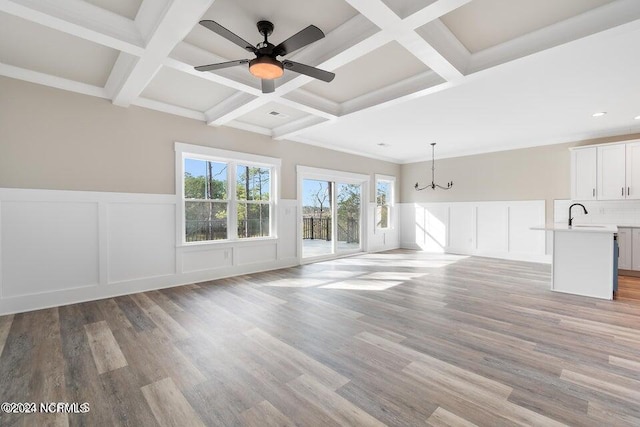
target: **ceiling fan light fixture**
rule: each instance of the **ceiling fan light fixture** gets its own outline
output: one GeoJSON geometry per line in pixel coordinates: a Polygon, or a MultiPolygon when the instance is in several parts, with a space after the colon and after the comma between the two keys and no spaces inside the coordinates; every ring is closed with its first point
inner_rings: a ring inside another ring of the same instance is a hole
{"type": "Polygon", "coordinates": [[[268,56],[260,56],[250,61],[249,68],[250,73],[256,77],[263,79],[270,80],[276,79],[282,76],[284,72],[282,63],[268,56]]]}

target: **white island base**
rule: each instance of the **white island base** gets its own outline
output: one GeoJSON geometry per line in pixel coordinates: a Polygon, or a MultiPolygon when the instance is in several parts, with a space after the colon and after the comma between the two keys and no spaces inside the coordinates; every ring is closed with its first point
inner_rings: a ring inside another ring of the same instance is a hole
{"type": "Polygon", "coordinates": [[[570,228],[567,224],[552,224],[533,228],[537,230],[553,231],[553,246],[552,279],[551,289],[554,291],[611,300],[614,292],[614,237],[618,227],[606,225],[601,226],[591,225],[576,225],[570,228]]]}

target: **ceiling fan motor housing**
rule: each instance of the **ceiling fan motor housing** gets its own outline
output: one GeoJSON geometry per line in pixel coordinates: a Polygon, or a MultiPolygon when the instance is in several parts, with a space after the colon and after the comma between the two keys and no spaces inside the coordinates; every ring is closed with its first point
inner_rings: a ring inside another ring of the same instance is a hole
{"type": "Polygon", "coordinates": [[[257,23],[257,27],[260,34],[262,34],[265,38],[265,42],[267,37],[271,35],[274,29],[274,25],[270,21],[262,20],[257,23]]]}

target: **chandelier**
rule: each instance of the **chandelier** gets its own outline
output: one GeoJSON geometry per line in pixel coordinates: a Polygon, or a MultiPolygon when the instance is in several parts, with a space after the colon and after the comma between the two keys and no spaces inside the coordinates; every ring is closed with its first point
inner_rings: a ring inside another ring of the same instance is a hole
{"type": "Polygon", "coordinates": [[[432,163],[431,167],[432,171],[432,180],[431,184],[428,184],[421,188],[417,182],[414,187],[416,191],[426,190],[424,189],[430,188],[434,190],[438,188],[445,190],[451,189],[453,185],[453,181],[448,182],[446,186],[442,186],[435,183],[435,156],[434,152],[436,143],[431,143],[432,149],[432,163]]]}

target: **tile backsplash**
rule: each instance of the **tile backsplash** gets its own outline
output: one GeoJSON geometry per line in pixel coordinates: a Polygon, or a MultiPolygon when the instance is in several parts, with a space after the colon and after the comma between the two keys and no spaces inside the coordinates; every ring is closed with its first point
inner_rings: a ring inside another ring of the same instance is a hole
{"type": "MultiPolygon", "coordinates": [[[[609,224],[621,226],[635,226],[640,227],[640,200],[621,200],[619,201],[579,201],[585,206],[588,211],[588,215],[584,215],[580,208],[573,210],[574,216],[574,224],[609,224]]],[[[568,219],[568,208],[575,201],[569,200],[554,200],[554,222],[566,222],[568,219]]]]}

